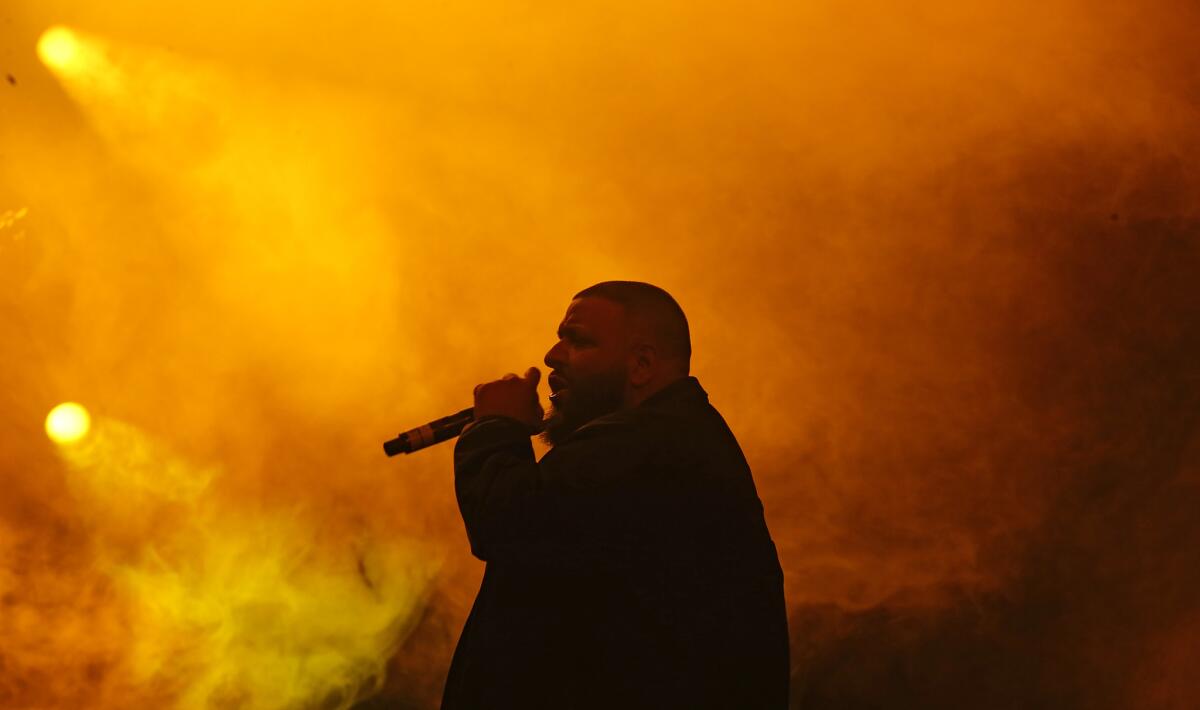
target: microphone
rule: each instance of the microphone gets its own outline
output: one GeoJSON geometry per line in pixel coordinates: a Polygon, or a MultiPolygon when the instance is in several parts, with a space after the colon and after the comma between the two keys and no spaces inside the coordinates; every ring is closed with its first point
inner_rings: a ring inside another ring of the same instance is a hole
{"type": "Polygon", "coordinates": [[[408,454],[446,440],[459,436],[464,428],[473,421],[474,411],[472,407],[454,414],[434,420],[422,426],[410,430],[383,444],[385,454],[390,457],[402,453],[408,454]]]}

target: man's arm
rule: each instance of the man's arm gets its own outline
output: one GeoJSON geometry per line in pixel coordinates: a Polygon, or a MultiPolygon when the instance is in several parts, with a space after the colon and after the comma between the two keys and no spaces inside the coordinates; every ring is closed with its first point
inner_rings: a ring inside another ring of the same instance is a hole
{"type": "Polygon", "coordinates": [[[546,485],[535,459],[527,426],[515,419],[499,416],[489,416],[472,423],[465,428],[455,445],[454,457],[455,487],[457,498],[473,554],[480,559],[488,560],[487,549],[489,544],[502,540],[524,539],[533,536],[537,526],[533,513],[540,507],[546,485]]]}
{"type": "Polygon", "coordinates": [[[626,546],[620,535],[612,535],[612,518],[622,514],[605,506],[614,499],[606,494],[633,480],[631,474],[646,461],[648,444],[625,417],[616,416],[595,421],[579,431],[571,440],[556,447],[539,462],[534,457],[528,426],[515,419],[491,415],[469,425],[456,443],[454,460],[456,493],[473,554],[483,560],[508,557],[539,563],[571,567],[603,565],[618,558],[626,546]]]}

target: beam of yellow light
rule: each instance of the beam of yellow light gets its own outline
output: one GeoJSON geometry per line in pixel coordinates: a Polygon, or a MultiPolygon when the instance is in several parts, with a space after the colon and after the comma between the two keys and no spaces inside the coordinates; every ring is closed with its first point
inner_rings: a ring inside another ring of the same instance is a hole
{"type": "Polygon", "coordinates": [[[60,452],[70,468],[68,481],[74,494],[90,508],[123,525],[136,525],[156,508],[167,503],[193,504],[207,489],[218,473],[215,466],[200,466],[186,461],[167,446],[137,427],[122,421],[101,417],[92,422],[87,439],[60,452]]]}
{"type": "MultiPolygon", "coordinates": [[[[427,590],[441,563],[437,552],[416,542],[386,537],[360,522],[334,521],[297,510],[239,509],[213,490],[222,469],[186,459],[166,443],[128,422],[98,416],[91,434],[78,445],[62,449],[67,487],[93,535],[94,566],[75,581],[78,585],[101,584],[114,593],[104,603],[133,625],[122,642],[114,693],[167,689],[172,699],[151,706],[177,710],[207,710],[214,707],[281,710],[309,707],[344,710],[380,689],[389,659],[419,616],[427,590]]],[[[72,638],[63,640],[74,648],[93,642],[72,638]]]]}
{"type": "Polygon", "coordinates": [[[54,407],[47,416],[45,422],[45,429],[48,435],[52,440],[61,445],[68,445],[76,443],[83,439],[91,429],[91,419],[89,414],[83,406],[73,402],[65,402],[54,407]]]}
{"type": "Polygon", "coordinates": [[[220,113],[213,105],[215,94],[220,91],[219,72],[183,59],[161,48],[128,45],[79,29],[58,26],[45,30],[36,48],[40,59],[58,80],[65,93],[77,104],[102,138],[140,163],[176,170],[203,158],[218,138],[220,113]]]}
{"type": "Polygon", "coordinates": [[[72,98],[84,106],[108,103],[128,96],[126,70],[113,58],[110,44],[104,38],[62,26],[54,26],[44,31],[38,42],[37,51],[40,60],[59,80],[63,87],[72,98]]]}
{"type": "Polygon", "coordinates": [[[386,540],[374,543],[367,539],[336,542],[323,539],[310,518],[267,511],[250,517],[220,512],[195,518],[170,533],[165,543],[145,551],[152,563],[114,566],[112,573],[130,604],[139,632],[130,643],[132,670],[143,683],[176,685],[181,691],[174,710],[201,710],[232,705],[247,709],[316,707],[344,709],[379,689],[388,659],[413,623],[437,564],[422,548],[386,540]],[[172,661],[182,655],[191,661],[185,670],[172,661]]]}
{"type": "Polygon", "coordinates": [[[57,71],[68,71],[80,57],[78,37],[70,29],[60,26],[56,26],[48,29],[41,35],[37,47],[38,54],[43,63],[57,71]]]}

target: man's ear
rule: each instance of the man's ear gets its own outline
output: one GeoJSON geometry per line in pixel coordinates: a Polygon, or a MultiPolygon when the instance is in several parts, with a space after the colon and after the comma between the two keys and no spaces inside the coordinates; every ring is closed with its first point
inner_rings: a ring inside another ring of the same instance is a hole
{"type": "Polygon", "coordinates": [[[658,354],[656,348],[648,343],[638,343],[633,346],[631,353],[630,382],[636,387],[643,386],[653,379],[657,371],[658,365],[658,354]]]}

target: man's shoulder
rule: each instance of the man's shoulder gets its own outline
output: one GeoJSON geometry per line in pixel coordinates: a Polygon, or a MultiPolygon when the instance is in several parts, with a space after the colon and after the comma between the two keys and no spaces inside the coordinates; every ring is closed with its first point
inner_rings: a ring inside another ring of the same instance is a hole
{"type": "Polygon", "coordinates": [[[655,393],[635,407],[610,413],[592,420],[578,429],[575,434],[600,435],[625,431],[652,432],[665,426],[684,427],[698,425],[702,420],[720,416],[708,401],[708,396],[694,376],[688,376],[672,383],[655,393]]]}
{"type": "Polygon", "coordinates": [[[639,451],[660,464],[665,460],[678,464],[686,463],[690,466],[741,464],[744,460],[740,446],[721,414],[710,402],[708,396],[695,377],[689,376],[676,381],[632,409],[615,412],[593,419],[575,431],[568,441],[594,451],[596,447],[625,449],[629,452],[639,451]]]}

